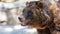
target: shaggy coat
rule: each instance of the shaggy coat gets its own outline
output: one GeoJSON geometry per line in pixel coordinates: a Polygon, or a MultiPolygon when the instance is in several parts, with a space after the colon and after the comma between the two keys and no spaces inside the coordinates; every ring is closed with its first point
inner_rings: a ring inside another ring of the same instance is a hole
{"type": "MultiPolygon", "coordinates": [[[[19,17],[19,19],[22,23],[20,24],[24,26],[27,25],[31,27],[36,28],[37,28],[38,34],[53,34],[53,31],[54,33],[56,23],[59,23],[60,24],[59,22],[60,20],[58,16],[57,15],[57,14],[55,16],[55,13],[57,13],[56,10],[54,13],[54,10],[58,7],[53,6],[53,4],[48,5],[43,2],[37,1],[31,1],[33,2],[28,2],[27,1],[26,6],[23,10],[23,13],[22,14],[24,18],[19,17]],[[56,18],[55,19],[56,16],[58,17],[56,18]],[[53,8],[52,9],[52,7],[53,7],[53,8]]],[[[58,15],[60,12],[58,11],[59,12],[58,15]]]]}

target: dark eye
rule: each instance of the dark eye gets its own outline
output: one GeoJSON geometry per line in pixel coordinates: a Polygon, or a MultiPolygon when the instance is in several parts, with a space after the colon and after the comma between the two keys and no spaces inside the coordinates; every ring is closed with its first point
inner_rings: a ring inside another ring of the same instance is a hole
{"type": "Polygon", "coordinates": [[[28,16],[32,16],[33,14],[32,10],[28,10],[28,16]]]}
{"type": "Polygon", "coordinates": [[[29,10],[28,12],[28,16],[26,16],[30,19],[33,19],[33,14],[32,10],[29,10]]]}
{"type": "Polygon", "coordinates": [[[29,19],[33,19],[33,13],[31,9],[30,10],[28,9],[24,9],[23,11],[23,15],[29,19]]]}

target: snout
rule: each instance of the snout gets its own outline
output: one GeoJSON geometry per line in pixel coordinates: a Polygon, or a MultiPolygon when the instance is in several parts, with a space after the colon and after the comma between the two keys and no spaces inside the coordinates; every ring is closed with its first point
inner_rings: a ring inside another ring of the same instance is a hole
{"type": "Polygon", "coordinates": [[[25,24],[23,24],[23,18],[22,17],[18,17],[19,21],[20,21],[22,26],[25,26],[25,24]]]}
{"type": "Polygon", "coordinates": [[[22,22],[24,21],[22,19],[24,18],[18,17],[19,21],[22,22]]]}
{"type": "Polygon", "coordinates": [[[21,23],[19,23],[23,26],[25,26],[29,23],[26,22],[29,22],[22,17],[18,17],[18,18],[21,23]]]}

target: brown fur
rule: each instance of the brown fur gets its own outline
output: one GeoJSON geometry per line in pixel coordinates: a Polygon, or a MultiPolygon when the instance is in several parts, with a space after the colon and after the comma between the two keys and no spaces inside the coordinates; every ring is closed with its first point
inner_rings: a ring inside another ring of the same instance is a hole
{"type": "Polygon", "coordinates": [[[55,4],[51,4],[49,7],[53,14],[54,18],[55,28],[56,26],[59,31],[60,29],[60,0],[58,0],[55,4]]]}
{"type": "MultiPolygon", "coordinates": [[[[24,20],[23,19],[21,24],[27,24],[28,26],[34,27],[34,28],[37,28],[38,34],[52,34],[52,32],[54,31],[54,27],[55,25],[54,25],[54,15],[52,11],[49,6],[47,6],[46,4],[43,3],[43,2],[40,2],[40,1],[34,1],[33,3],[32,2],[26,4],[26,7],[24,9],[25,12],[28,13],[29,10],[31,10],[32,13],[33,13],[33,18],[32,19],[28,18],[28,16],[25,15],[25,16],[23,15],[24,16],[24,20]],[[32,3],[31,5],[30,3],[32,3]],[[46,6],[44,7],[44,6],[46,6]],[[44,10],[46,10],[44,11],[44,10]],[[45,7],[46,7],[46,8],[45,7]],[[26,11],[25,10],[26,10],[26,11]]],[[[24,12],[23,13],[24,13],[24,12]]],[[[27,15],[28,15],[28,14],[27,15]]]]}

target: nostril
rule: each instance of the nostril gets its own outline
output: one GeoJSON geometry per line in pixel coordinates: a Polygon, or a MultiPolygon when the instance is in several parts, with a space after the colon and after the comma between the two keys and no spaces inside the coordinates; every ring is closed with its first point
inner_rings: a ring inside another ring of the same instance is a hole
{"type": "Polygon", "coordinates": [[[19,21],[23,22],[22,18],[18,17],[19,21]]]}

